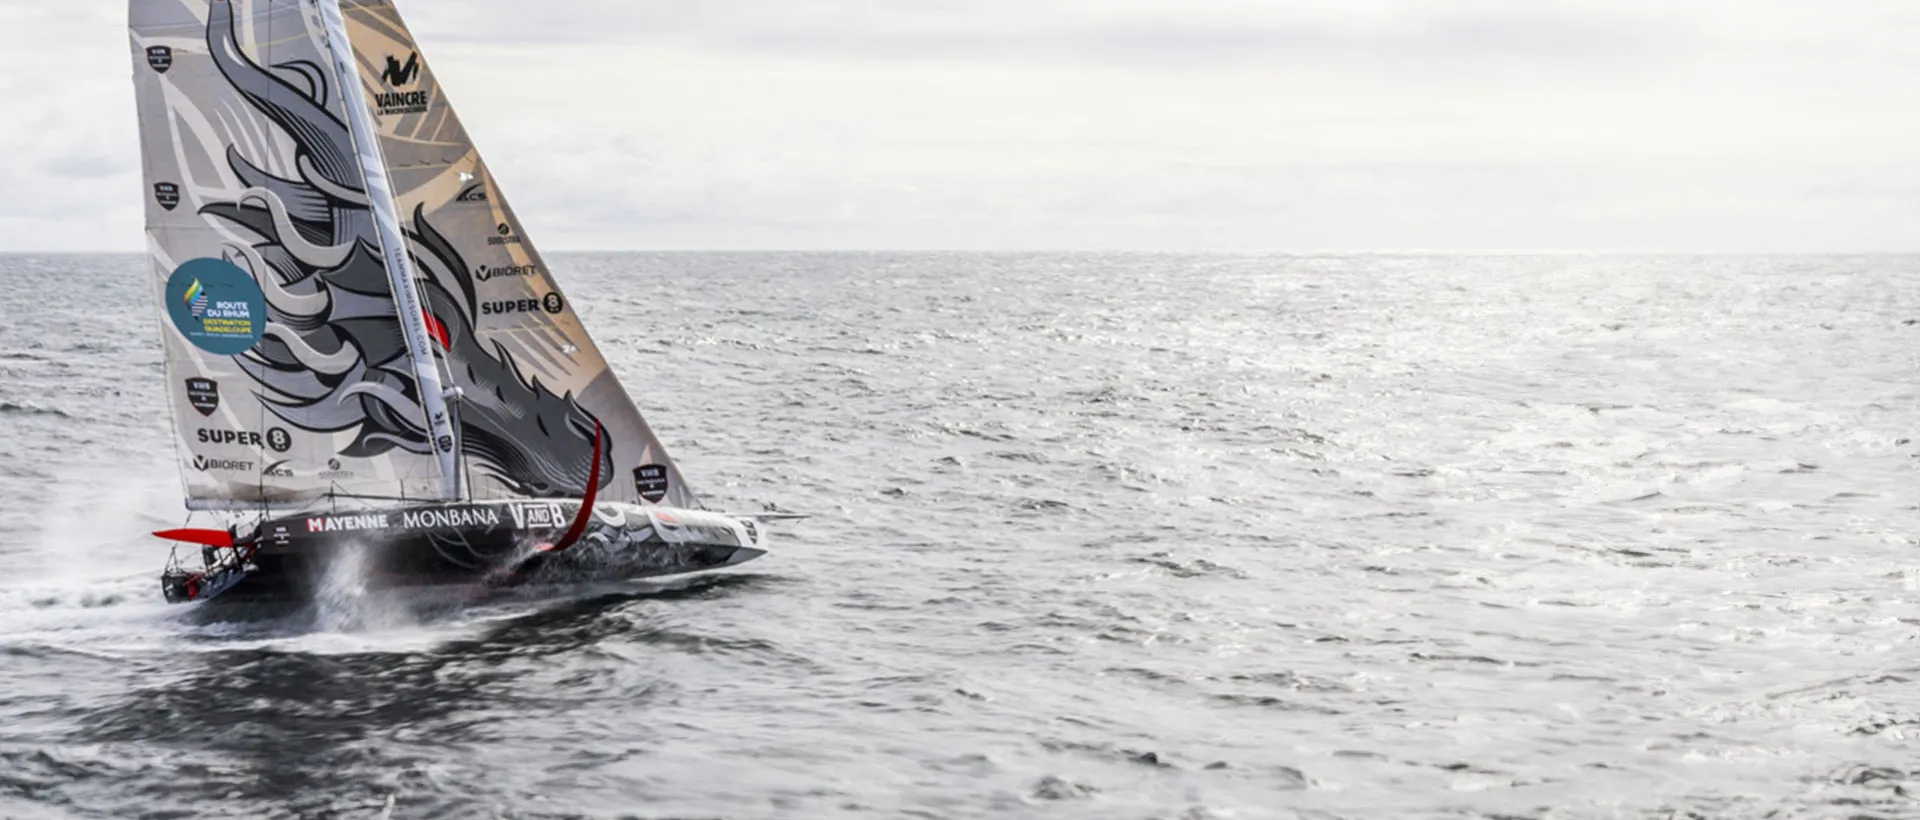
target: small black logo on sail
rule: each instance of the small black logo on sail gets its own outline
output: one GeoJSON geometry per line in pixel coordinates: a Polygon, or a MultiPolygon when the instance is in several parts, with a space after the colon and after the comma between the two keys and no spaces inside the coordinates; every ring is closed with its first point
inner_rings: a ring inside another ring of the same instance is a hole
{"type": "Polygon", "coordinates": [[[531,265],[516,265],[494,266],[481,265],[477,267],[474,276],[476,281],[483,282],[502,277],[533,277],[539,275],[539,267],[531,265]]]}
{"type": "Polygon", "coordinates": [[[500,246],[511,244],[523,244],[523,238],[515,234],[510,224],[502,222],[497,225],[495,231],[496,235],[488,238],[488,245],[500,246]]]}
{"type": "Polygon", "coordinates": [[[219,407],[219,395],[217,382],[203,378],[189,378],[185,380],[186,394],[190,405],[204,416],[211,416],[219,407]]]}
{"type": "Polygon", "coordinates": [[[173,211],[180,203],[180,189],[177,184],[170,182],[156,182],[153,187],[157,204],[167,211],[173,211]]]}
{"type": "Polygon", "coordinates": [[[386,55],[385,60],[386,65],[381,75],[381,79],[391,87],[397,88],[412,84],[418,78],[419,70],[419,59],[416,51],[408,55],[407,61],[403,64],[393,55],[386,55]]]}
{"type": "Polygon", "coordinates": [[[329,480],[351,479],[356,475],[352,472],[344,470],[342,463],[338,458],[329,458],[325,471],[319,474],[319,478],[329,480]]]}
{"type": "Polygon", "coordinates": [[[635,485],[638,495],[646,501],[657,503],[667,496],[669,489],[668,470],[663,465],[651,464],[638,466],[634,469],[635,485]]]}
{"type": "Polygon", "coordinates": [[[490,201],[484,182],[475,182],[462,190],[456,197],[456,201],[466,203],[484,203],[490,201]]]}
{"type": "Polygon", "coordinates": [[[196,455],[191,463],[195,468],[203,472],[251,472],[256,462],[248,460],[209,458],[203,455],[196,455]]]}
{"type": "Polygon", "coordinates": [[[170,46],[158,45],[156,46],[149,46],[146,50],[147,59],[150,67],[159,73],[166,73],[171,67],[173,63],[173,52],[170,46]]]}
{"type": "Polygon", "coordinates": [[[547,313],[557,315],[565,310],[564,300],[556,293],[548,293],[545,297],[538,299],[531,298],[511,300],[486,301],[479,303],[482,316],[530,313],[543,310],[547,313]]]}
{"type": "MultiPolygon", "coordinates": [[[[391,90],[374,94],[374,104],[378,115],[414,114],[427,112],[430,102],[430,93],[424,90],[410,91],[391,90]]],[[[395,55],[385,55],[385,67],[379,77],[389,89],[397,89],[414,84],[418,80],[421,70],[418,52],[409,53],[404,64],[395,55]]]]}

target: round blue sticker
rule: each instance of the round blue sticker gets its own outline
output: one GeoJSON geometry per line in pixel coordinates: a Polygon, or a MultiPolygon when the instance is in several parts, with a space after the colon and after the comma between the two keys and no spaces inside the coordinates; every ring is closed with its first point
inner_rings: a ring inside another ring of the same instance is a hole
{"type": "Polygon", "coordinates": [[[197,348],[219,355],[238,355],[253,347],[263,336],[267,318],[264,294],[255,280],[239,266],[220,259],[198,258],[182,264],[169,278],[165,293],[168,314],[176,328],[197,348]]]}

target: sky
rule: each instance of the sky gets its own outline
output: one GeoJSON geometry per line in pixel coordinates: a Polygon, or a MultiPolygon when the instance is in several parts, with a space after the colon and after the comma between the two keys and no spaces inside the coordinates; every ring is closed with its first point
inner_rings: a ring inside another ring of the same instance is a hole
{"type": "MultiPolygon", "coordinates": [[[[424,53],[532,237],[546,250],[701,249],[957,249],[1920,252],[1920,3],[1913,0],[744,0],[399,0],[424,53]]],[[[12,121],[0,134],[0,251],[130,251],[142,248],[141,196],[124,0],[0,0],[0,100],[12,121]]]]}

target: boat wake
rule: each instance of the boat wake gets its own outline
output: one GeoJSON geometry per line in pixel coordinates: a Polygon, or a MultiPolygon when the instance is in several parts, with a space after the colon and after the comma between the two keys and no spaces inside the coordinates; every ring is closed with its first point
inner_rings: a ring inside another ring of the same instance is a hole
{"type": "Polygon", "coordinates": [[[366,550],[342,550],[327,572],[313,600],[302,602],[236,602],[186,609],[167,605],[152,594],[151,579],[135,576],[80,585],[1,587],[0,651],[51,649],[117,659],[145,657],[157,651],[168,654],[256,650],[321,654],[434,651],[449,644],[477,640],[517,624],[607,608],[641,600],[681,600],[742,591],[763,584],[771,576],[743,573],[719,573],[655,579],[601,580],[541,579],[475,596],[471,587],[440,587],[382,590],[369,588],[360,569],[366,550]]]}

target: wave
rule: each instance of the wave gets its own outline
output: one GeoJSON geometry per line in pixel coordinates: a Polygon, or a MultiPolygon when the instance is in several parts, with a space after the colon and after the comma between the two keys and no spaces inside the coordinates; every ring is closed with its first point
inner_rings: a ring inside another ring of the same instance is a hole
{"type": "Polygon", "coordinates": [[[0,415],[39,416],[48,416],[66,419],[70,419],[74,417],[59,408],[48,408],[18,404],[10,402],[0,402],[0,415]]]}

